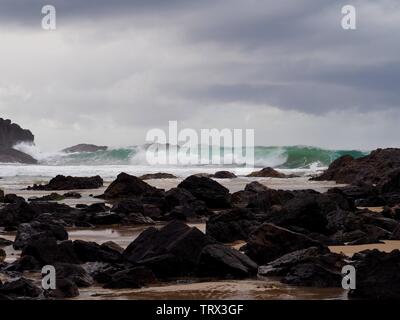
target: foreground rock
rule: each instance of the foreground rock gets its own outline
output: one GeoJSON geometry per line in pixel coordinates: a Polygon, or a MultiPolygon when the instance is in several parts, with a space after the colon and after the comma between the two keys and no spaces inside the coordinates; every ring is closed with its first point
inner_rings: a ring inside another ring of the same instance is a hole
{"type": "Polygon", "coordinates": [[[340,287],[342,278],[341,269],[345,265],[344,256],[336,254],[330,252],[328,248],[320,247],[312,247],[300,250],[289,253],[271,262],[268,265],[259,267],[259,275],[266,276],[278,276],[283,277],[280,281],[291,285],[313,287],[340,287]]]}
{"type": "Polygon", "coordinates": [[[129,198],[133,197],[133,198],[141,196],[147,193],[151,193],[156,191],[157,189],[151,186],[137,177],[124,173],[120,173],[117,177],[109,186],[105,191],[103,195],[99,196],[100,198],[109,199],[118,199],[129,198]]]}
{"type": "Polygon", "coordinates": [[[106,146],[99,146],[91,144],[79,144],[77,145],[63,149],[62,152],[67,153],[71,153],[88,152],[92,152],[105,151],[109,148],[106,146]]]}
{"type": "Polygon", "coordinates": [[[54,178],[50,180],[48,184],[42,185],[33,185],[32,187],[28,187],[28,190],[64,190],[85,189],[95,189],[99,188],[103,186],[103,180],[100,176],[86,177],[76,177],[59,175],[54,178]]]}
{"type": "Polygon", "coordinates": [[[42,290],[34,284],[32,280],[29,280],[25,278],[18,278],[20,279],[10,281],[3,284],[2,285],[0,281],[0,295],[10,296],[15,298],[19,298],[23,297],[28,298],[37,298],[42,292],[42,290]]]}
{"type": "Polygon", "coordinates": [[[187,178],[181,182],[178,186],[178,188],[186,189],[194,196],[198,199],[204,201],[209,208],[217,209],[230,207],[230,197],[229,190],[217,182],[209,178],[205,177],[200,177],[192,175],[187,178]]]}
{"type": "Polygon", "coordinates": [[[296,177],[293,175],[286,175],[277,171],[274,169],[270,167],[266,167],[268,168],[264,168],[258,171],[253,172],[247,175],[247,177],[262,177],[281,178],[289,178],[296,177]]]}
{"type": "Polygon", "coordinates": [[[294,251],[311,247],[322,247],[322,244],[302,234],[296,233],[286,229],[267,223],[265,223],[250,234],[247,244],[244,247],[244,253],[258,264],[266,264],[286,254],[294,251]]]}
{"type": "Polygon", "coordinates": [[[400,300],[400,275],[399,271],[400,265],[400,250],[395,250],[389,253],[381,252],[377,250],[368,250],[357,254],[354,256],[357,279],[356,280],[356,289],[350,291],[349,297],[354,298],[358,298],[380,300],[400,300]]]}

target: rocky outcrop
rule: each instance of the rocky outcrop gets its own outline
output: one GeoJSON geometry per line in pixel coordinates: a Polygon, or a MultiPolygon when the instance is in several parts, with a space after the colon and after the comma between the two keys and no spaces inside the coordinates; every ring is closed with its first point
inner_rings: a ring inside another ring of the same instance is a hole
{"type": "Polygon", "coordinates": [[[20,151],[13,149],[16,144],[21,143],[34,144],[34,136],[29,130],[23,129],[18,125],[10,121],[12,120],[6,120],[0,117],[0,162],[5,163],[16,163],[36,164],[37,160],[26,154],[20,151]]]}
{"type": "Polygon", "coordinates": [[[200,200],[204,201],[208,207],[213,209],[230,208],[230,197],[229,190],[217,182],[209,178],[205,177],[200,177],[193,175],[187,178],[181,182],[178,186],[178,188],[186,189],[195,197],[200,200]]]}
{"type": "Polygon", "coordinates": [[[316,180],[333,180],[339,183],[343,183],[357,185],[366,185],[373,186],[375,185],[384,192],[395,191],[399,191],[400,189],[399,181],[400,157],[400,149],[392,148],[386,149],[377,149],[367,156],[355,159],[350,156],[344,156],[334,161],[324,173],[313,179],[316,180]]]}
{"type": "Polygon", "coordinates": [[[69,176],[57,175],[56,177],[50,180],[48,184],[42,185],[33,185],[32,187],[28,187],[28,190],[64,190],[85,189],[95,189],[99,188],[103,186],[103,180],[100,176],[86,177],[75,177],[69,176]]]}
{"type": "Polygon", "coordinates": [[[99,146],[91,144],[79,144],[77,145],[63,149],[62,152],[67,153],[73,153],[86,152],[90,152],[105,151],[109,148],[106,146],[99,146]]]}

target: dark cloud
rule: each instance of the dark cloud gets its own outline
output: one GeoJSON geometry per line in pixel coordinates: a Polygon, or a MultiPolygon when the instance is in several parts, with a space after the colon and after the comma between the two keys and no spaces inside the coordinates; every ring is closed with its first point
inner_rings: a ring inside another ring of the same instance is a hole
{"type": "MultiPolygon", "coordinates": [[[[303,114],[310,117],[330,117],[330,113],[357,112],[361,127],[363,114],[382,118],[399,110],[400,44],[397,40],[400,12],[400,2],[396,0],[280,0],[114,0],[55,0],[46,2],[35,0],[2,0],[0,4],[0,25],[3,29],[0,93],[0,110],[7,115],[59,126],[63,120],[71,122],[71,127],[84,128],[88,118],[94,123],[100,123],[105,117],[110,123],[130,128],[159,126],[171,119],[178,119],[192,124],[206,117],[205,112],[231,110],[232,125],[242,120],[244,107],[253,115],[259,115],[272,106],[290,114],[303,114]],[[53,4],[57,10],[57,31],[48,34],[40,29],[41,7],[45,4],[53,4]],[[353,3],[357,10],[357,31],[346,31],[341,28],[341,6],[353,3]],[[32,113],[26,113],[27,107],[34,109],[32,113]]],[[[260,126],[259,122],[253,120],[248,125],[260,126]]],[[[335,138],[327,137],[328,143],[335,138]]]]}

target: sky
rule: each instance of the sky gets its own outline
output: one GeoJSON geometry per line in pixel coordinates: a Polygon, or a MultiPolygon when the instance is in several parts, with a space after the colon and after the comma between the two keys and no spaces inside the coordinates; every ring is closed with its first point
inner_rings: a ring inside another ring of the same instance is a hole
{"type": "Polygon", "coordinates": [[[57,29],[49,31],[41,28],[43,0],[0,0],[0,117],[8,118],[35,133],[36,145],[45,150],[56,150],[82,142],[113,146],[144,144],[147,131],[153,128],[167,129],[169,120],[177,120],[181,129],[230,128],[254,129],[256,145],[310,145],[334,149],[373,149],[379,147],[399,147],[400,91],[400,2],[396,0],[295,0],[113,0],[48,0],[56,9],[57,29]],[[344,30],[341,25],[342,15],[341,10],[344,5],[352,5],[356,8],[357,30],[344,30]]]}

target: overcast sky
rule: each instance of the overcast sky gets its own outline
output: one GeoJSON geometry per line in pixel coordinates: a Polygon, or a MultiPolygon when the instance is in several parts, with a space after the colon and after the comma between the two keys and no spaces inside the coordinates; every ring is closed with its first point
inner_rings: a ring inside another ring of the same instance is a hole
{"type": "Polygon", "coordinates": [[[0,0],[0,117],[9,118],[32,131],[36,137],[36,144],[45,150],[54,150],[82,142],[120,146],[144,143],[147,130],[154,128],[166,128],[169,120],[178,120],[180,128],[254,128],[257,145],[312,145],[331,148],[371,149],[376,147],[400,146],[400,89],[400,0],[325,1],[317,0],[104,0],[48,0],[57,10],[57,31],[44,31],[41,26],[43,0],[0,0]],[[357,11],[357,30],[343,30],[341,26],[341,7],[348,4],[355,6],[357,11]]]}

